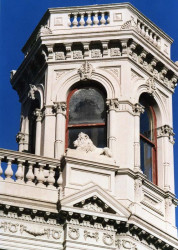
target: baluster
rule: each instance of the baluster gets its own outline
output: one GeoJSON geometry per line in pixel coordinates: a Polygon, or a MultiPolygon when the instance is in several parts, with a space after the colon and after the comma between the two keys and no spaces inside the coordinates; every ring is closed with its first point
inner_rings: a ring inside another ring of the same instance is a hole
{"type": "Polygon", "coordinates": [[[81,13],[81,18],[79,22],[80,25],[83,26],[85,25],[84,14],[85,13],[81,13]]]}
{"type": "Polygon", "coordinates": [[[137,22],[138,31],[140,34],[141,30],[141,24],[139,20],[137,22]]]}
{"type": "Polygon", "coordinates": [[[104,25],[106,22],[105,17],[105,13],[101,13],[101,20],[100,21],[101,25],[104,25]]]}
{"type": "Polygon", "coordinates": [[[61,173],[59,169],[59,173],[60,175],[57,181],[58,186],[62,186],[63,183],[62,172],[61,173]]]}
{"type": "Polygon", "coordinates": [[[142,24],[141,31],[142,35],[145,36],[145,26],[146,25],[142,24]]]}
{"type": "Polygon", "coordinates": [[[108,25],[110,22],[110,17],[109,13],[107,13],[108,17],[106,21],[108,25]]]}
{"type": "Polygon", "coordinates": [[[44,187],[45,185],[44,184],[45,180],[44,173],[44,168],[43,170],[44,166],[43,164],[39,164],[40,168],[39,166],[39,171],[37,175],[37,182],[38,180],[37,186],[44,187]]]}
{"type": "Polygon", "coordinates": [[[161,47],[161,39],[159,37],[157,41],[157,46],[160,47],[161,47]]]}
{"type": "Polygon", "coordinates": [[[91,13],[87,13],[88,17],[87,16],[87,21],[86,22],[88,26],[91,26],[92,24],[91,13]]]}
{"type": "Polygon", "coordinates": [[[5,175],[8,180],[9,181],[13,181],[11,177],[13,176],[12,164],[12,160],[14,159],[11,158],[7,158],[8,162],[7,160],[7,167],[5,171],[5,175]]]}
{"type": "Polygon", "coordinates": [[[96,12],[94,12],[94,15],[93,22],[95,26],[98,25],[99,22],[98,17],[98,13],[96,12]]]}
{"type": "Polygon", "coordinates": [[[27,175],[26,173],[27,184],[30,185],[35,185],[33,181],[35,177],[33,173],[33,165],[36,163],[31,162],[27,162],[29,163],[28,170],[27,175]]]}
{"type": "Polygon", "coordinates": [[[1,166],[2,159],[5,157],[1,156],[0,157],[0,180],[4,180],[3,179],[1,175],[3,174],[3,170],[1,166]]]}
{"type": "Polygon", "coordinates": [[[145,36],[149,41],[149,36],[148,31],[149,31],[147,27],[145,29],[145,36]]]}
{"type": "Polygon", "coordinates": [[[53,188],[54,188],[55,179],[54,176],[54,171],[53,167],[49,165],[49,169],[50,167],[49,171],[49,175],[47,179],[48,185],[48,187],[53,188]]]}
{"type": "Polygon", "coordinates": [[[17,179],[16,182],[21,183],[23,183],[24,175],[23,167],[22,162],[26,162],[21,160],[19,161],[18,162],[18,167],[17,171],[15,175],[17,179]]]}
{"type": "Polygon", "coordinates": [[[155,46],[157,46],[157,37],[155,33],[153,38],[155,46]]]}
{"type": "Polygon", "coordinates": [[[154,32],[150,31],[150,41],[153,42],[153,33],[154,32]]]}
{"type": "Polygon", "coordinates": [[[72,23],[74,27],[78,25],[77,14],[78,13],[74,13],[74,18],[73,23],[72,23]]]}
{"type": "Polygon", "coordinates": [[[71,14],[69,14],[68,17],[68,24],[70,28],[72,24],[71,19],[71,14]]]}

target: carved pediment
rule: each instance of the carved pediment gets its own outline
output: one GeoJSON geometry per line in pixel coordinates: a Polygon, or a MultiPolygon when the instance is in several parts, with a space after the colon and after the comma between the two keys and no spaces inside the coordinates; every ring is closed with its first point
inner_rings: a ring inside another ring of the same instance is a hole
{"type": "Polygon", "coordinates": [[[109,214],[120,216],[122,219],[127,218],[130,216],[130,212],[118,201],[110,194],[97,185],[94,185],[90,187],[86,187],[86,189],[81,190],[61,200],[60,205],[61,205],[61,209],[66,209],[66,208],[71,210],[75,209],[76,211],[80,211],[80,213],[85,213],[86,209],[87,210],[94,213],[100,213],[101,216],[103,212],[104,213],[111,213],[109,214]]]}
{"type": "Polygon", "coordinates": [[[115,211],[109,206],[95,195],[96,196],[91,196],[91,197],[84,200],[78,203],[74,204],[74,207],[78,207],[88,210],[98,212],[105,212],[109,213],[116,214],[116,211],[115,211]]]}

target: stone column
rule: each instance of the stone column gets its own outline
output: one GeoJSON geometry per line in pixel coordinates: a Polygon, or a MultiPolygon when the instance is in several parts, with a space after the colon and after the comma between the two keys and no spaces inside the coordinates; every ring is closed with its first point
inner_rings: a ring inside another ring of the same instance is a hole
{"type": "Polygon", "coordinates": [[[40,155],[41,143],[41,127],[42,113],[40,109],[36,109],[34,112],[34,114],[36,117],[36,133],[35,148],[35,154],[40,155]]]}
{"type": "Polygon", "coordinates": [[[118,111],[119,107],[119,102],[118,98],[113,98],[115,99],[107,99],[106,103],[108,107],[109,114],[108,121],[108,139],[109,147],[111,150],[113,154],[114,157],[114,151],[116,147],[116,135],[115,137],[116,130],[114,125],[115,123],[115,113],[118,111]]]}
{"type": "Polygon", "coordinates": [[[144,108],[141,104],[137,103],[134,105],[133,106],[133,113],[135,117],[134,120],[134,170],[137,171],[141,171],[140,156],[140,114],[144,112],[144,108]]]}
{"type": "MultiPolygon", "coordinates": [[[[163,187],[165,191],[170,191],[174,192],[174,182],[173,163],[173,153],[174,135],[173,130],[169,125],[165,125],[160,127],[159,126],[157,135],[158,137],[158,141],[161,140],[162,140],[162,147],[163,159],[163,163],[162,167],[164,168],[163,171],[162,176],[161,174],[160,176],[161,170],[162,169],[158,169],[158,174],[159,172],[158,179],[158,185],[159,183],[159,176],[161,179],[161,176],[164,178],[163,181],[163,187]]],[[[158,168],[159,166],[161,164],[158,164],[158,168]]]]}
{"type": "Polygon", "coordinates": [[[56,127],[55,144],[55,158],[57,158],[59,159],[64,152],[65,146],[65,132],[66,114],[66,103],[64,102],[57,102],[54,107],[56,111],[56,127]]]}

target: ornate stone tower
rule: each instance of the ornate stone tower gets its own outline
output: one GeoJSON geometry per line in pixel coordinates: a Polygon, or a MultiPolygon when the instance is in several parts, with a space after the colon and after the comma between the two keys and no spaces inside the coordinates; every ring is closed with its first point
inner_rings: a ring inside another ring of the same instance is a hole
{"type": "Polygon", "coordinates": [[[21,104],[21,117],[20,130],[17,136],[19,151],[0,149],[0,159],[2,163],[0,170],[0,249],[46,250],[50,249],[83,250],[115,249],[145,250],[149,249],[168,250],[178,249],[177,233],[175,225],[175,207],[177,202],[174,193],[174,177],[173,154],[174,135],[172,127],[172,98],[178,77],[178,67],[170,58],[170,50],[172,39],[168,36],[130,4],[120,4],[102,5],[68,8],[54,8],[47,11],[23,48],[25,58],[18,70],[11,72],[11,85],[18,93],[21,104]]]}

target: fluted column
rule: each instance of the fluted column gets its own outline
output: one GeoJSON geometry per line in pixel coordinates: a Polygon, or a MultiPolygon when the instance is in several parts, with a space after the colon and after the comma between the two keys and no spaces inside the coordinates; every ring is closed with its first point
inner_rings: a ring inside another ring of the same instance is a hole
{"type": "Polygon", "coordinates": [[[36,117],[36,134],[35,149],[35,154],[40,155],[41,143],[41,127],[42,113],[40,109],[36,109],[34,112],[34,114],[36,117]]]}
{"type": "Polygon", "coordinates": [[[109,134],[108,139],[109,147],[111,150],[113,154],[113,156],[115,155],[114,151],[116,147],[116,140],[115,131],[116,131],[114,126],[115,122],[115,114],[117,110],[118,112],[119,106],[119,102],[118,98],[113,98],[115,99],[107,99],[106,103],[108,107],[109,114],[108,121],[108,136],[109,134]]]}
{"type": "Polygon", "coordinates": [[[65,131],[66,113],[66,103],[64,102],[57,102],[54,107],[56,111],[56,126],[55,143],[55,158],[60,158],[63,153],[64,153],[65,143],[65,131]]]}
{"type": "Polygon", "coordinates": [[[134,120],[134,170],[137,171],[141,171],[140,156],[140,114],[144,112],[144,108],[141,104],[137,103],[134,105],[133,106],[133,113],[135,117],[134,120]]]}

